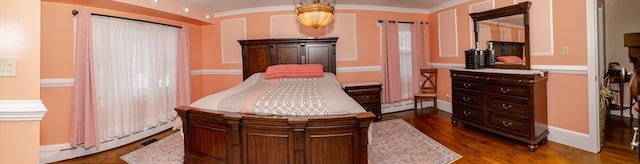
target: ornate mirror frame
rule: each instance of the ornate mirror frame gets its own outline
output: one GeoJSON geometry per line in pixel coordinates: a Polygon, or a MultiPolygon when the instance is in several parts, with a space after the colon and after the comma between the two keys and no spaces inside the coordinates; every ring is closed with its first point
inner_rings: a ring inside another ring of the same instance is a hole
{"type": "Polygon", "coordinates": [[[481,12],[473,13],[469,14],[474,22],[474,33],[475,41],[479,43],[479,22],[485,20],[493,19],[498,18],[510,16],[519,14],[523,14],[524,28],[525,36],[524,43],[524,50],[522,58],[524,65],[505,64],[501,64],[485,65],[485,68],[490,68],[513,69],[530,69],[530,44],[529,37],[530,39],[529,30],[529,15],[528,11],[531,5],[531,2],[526,2],[522,2],[518,4],[495,9],[481,12]]]}

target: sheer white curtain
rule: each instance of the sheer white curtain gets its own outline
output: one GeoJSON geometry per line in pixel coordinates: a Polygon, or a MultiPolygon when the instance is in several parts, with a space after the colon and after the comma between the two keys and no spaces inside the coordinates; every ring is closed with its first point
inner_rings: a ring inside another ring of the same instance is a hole
{"type": "Polygon", "coordinates": [[[412,82],[413,78],[412,76],[413,72],[412,65],[412,41],[411,28],[411,24],[407,23],[398,23],[398,35],[400,55],[400,65],[401,99],[410,99],[413,95],[413,86],[412,82]]]}
{"type": "Polygon", "coordinates": [[[93,48],[97,112],[100,141],[105,141],[138,132],[170,121],[177,115],[173,109],[176,107],[176,72],[178,29],[174,27],[100,16],[92,16],[93,36],[93,48]]]}

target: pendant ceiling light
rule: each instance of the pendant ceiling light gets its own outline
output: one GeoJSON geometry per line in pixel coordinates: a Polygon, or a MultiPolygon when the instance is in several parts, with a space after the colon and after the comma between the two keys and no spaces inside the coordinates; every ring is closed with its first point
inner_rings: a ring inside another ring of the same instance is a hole
{"type": "Polygon", "coordinates": [[[297,19],[300,24],[314,28],[314,31],[317,31],[317,28],[329,24],[333,20],[334,16],[334,12],[335,0],[293,0],[296,7],[297,19]]]}

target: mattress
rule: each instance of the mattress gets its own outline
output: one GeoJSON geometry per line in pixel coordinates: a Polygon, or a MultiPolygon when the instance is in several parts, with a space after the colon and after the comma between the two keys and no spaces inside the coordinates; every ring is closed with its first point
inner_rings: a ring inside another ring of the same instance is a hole
{"type": "Polygon", "coordinates": [[[344,92],[335,75],[331,73],[324,73],[323,77],[313,78],[292,78],[264,79],[264,73],[255,73],[243,82],[233,87],[223,91],[203,97],[191,104],[190,106],[208,110],[230,112],[237,112],[245,114],[264,115],[299,116],[326,115],[331,115],[361,113],[366,111],[359,104],[344,92]]]}

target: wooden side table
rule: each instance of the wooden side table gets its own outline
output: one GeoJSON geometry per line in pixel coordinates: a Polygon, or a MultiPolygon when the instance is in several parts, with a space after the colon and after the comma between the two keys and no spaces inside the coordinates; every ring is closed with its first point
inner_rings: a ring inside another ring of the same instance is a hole
{"type": "Polygon", "coordinates": [[[379,121],[382,119],[381,108],[381,88],[382,86],[380,82],[361,82],[357,83],[349,83],[343,84],[343,90],[357,102],[367,111],[370,111],[376,115],[376,119],[373,121],[379,121]]]}
{"type": "MultiPolygon", "coordinates": [[[[609,84],[618,84],[619,101],[618,104],[610,104],[607,108],[607,114],[610,115],[610,111],[613,110],[619,110],[620,114],[621,120],[624,120],[624,115],[623,111],[626,109],[630,109],[632,105],[632,99],[629,100],[629,107],[625,107],[624,104],[625,100],[624,99],[624,83],[625,83],[629,82],[629,78],[624,79],[624,80],[620,77],[609,77],[608,80],[609,84]]],[[[632,118],[633,121],[633,117],[632,110],[629,110],[630,118],[632,118]]]]}

